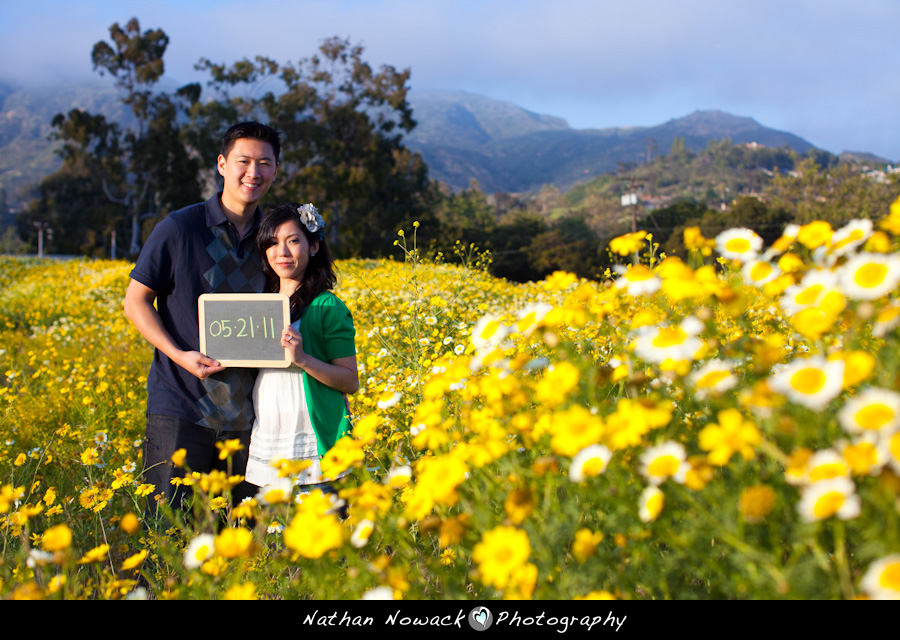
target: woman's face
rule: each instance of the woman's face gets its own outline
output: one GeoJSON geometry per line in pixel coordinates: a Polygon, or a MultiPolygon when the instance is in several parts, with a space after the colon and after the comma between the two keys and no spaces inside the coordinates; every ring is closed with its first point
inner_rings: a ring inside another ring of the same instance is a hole
{"type": "Polygon", "coordinates": [[[310,257],[318,248],[318,241],[310,245],[306,236],[296,221],[291,220],[280,225],[275,229],[274,243],[266,249],[266,256],[270,267],[281,281],[289,280],[294,281],[298,284],[302,282],[310,257]]]}

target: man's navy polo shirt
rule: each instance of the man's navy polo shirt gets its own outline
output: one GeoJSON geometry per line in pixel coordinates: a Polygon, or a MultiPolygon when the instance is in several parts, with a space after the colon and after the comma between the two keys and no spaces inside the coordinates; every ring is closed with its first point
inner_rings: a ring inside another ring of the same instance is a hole
{"type": "MultiPolygon", "coordinates": [[[[207,201],[171,213],[156,226],[142,249],[130,277],[158,293],[156,305],[162,321],[175,343],[184,350],[199,351],[199,324],[198,297],[204,293],[239,293],[263,291],[265,280],[255,248],[255,240],[261,212],[256,211],[252,228],[243,239],[238,240],[236,228],[227,220],[221,207],[219,193],[207,201]]],[[[253,421],[252,391],[257,369],[229,368],[202,381],[179,366],[157,349],[148,376],[148,415],[164,415],[178,417],[212,429],[239,431],[249,429],[253,421]]]]}

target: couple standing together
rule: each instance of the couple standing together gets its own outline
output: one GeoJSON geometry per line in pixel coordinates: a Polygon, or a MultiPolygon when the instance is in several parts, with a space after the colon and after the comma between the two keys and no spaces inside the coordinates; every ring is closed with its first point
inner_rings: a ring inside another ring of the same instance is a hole
{"type": "Polygon", "coordinates": [[[281,147],[279,131],[265,125],[249,121],[233,126],[224,134],[216,168],[224,180],[223,190],[206,201],[171,213],[155,227],[137,259],[125,297],[125,315],[156,349],[148,378],[147,423],[144,444],[144,482],[155,485],[156,497],[180,509],[189,490],[171,481],[185,473],[171,463],[173,453],[184,448],[186,469],[207,473],[218,468],[247,478],[231,492],[235,504],[277,478],[277,470],[269,463],[283,459],[312,461],[297,483],[312,485],[322,482],[317,461],[350,427],[345,396],[359,389],[353,321],[348,308],[330,292],[336,282],[332,257],[324,237],[324,221],[313,205],[281,204],[261,214],[259,204],[276,177],[281,147]],[[199,351],[198,297],[204,293],[253,293],[281,292],[290,298],[291,324],[282,331],[281,343],[289,352],[292,363],[289,369],[226,368],[199,351]],[[220,458],[217,443],[237,439],[244,447],[233,455],[230,470],[220,458]]]}

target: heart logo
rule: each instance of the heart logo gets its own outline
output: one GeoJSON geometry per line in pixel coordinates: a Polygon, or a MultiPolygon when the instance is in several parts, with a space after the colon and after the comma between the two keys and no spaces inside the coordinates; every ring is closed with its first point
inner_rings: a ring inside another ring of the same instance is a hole
{"type": "Polygon", "coordinates": [[[483,609],[477,613],[473,616],[476,621],[483,626],[485,625],[487,618],[487,612],[483,609]]]}

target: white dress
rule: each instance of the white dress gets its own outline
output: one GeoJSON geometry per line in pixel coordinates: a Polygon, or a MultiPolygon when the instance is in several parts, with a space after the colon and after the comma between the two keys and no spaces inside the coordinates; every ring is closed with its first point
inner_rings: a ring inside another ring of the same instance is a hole
{"type": "Polygon", "coordinates": [[[284,369],[260,369],[253,392],[253,402],[257,414],[252,428],[246,474],[246,481],[257,486],[265,486],[278,480],[278,470],[270,465],[281,460],[311,460],[312,464],[297,476],[295,484],[315,484],[323,482],[317,449],[317,438],[310,421],[302,376],[306,374],[294,368],[284,369]]]}

